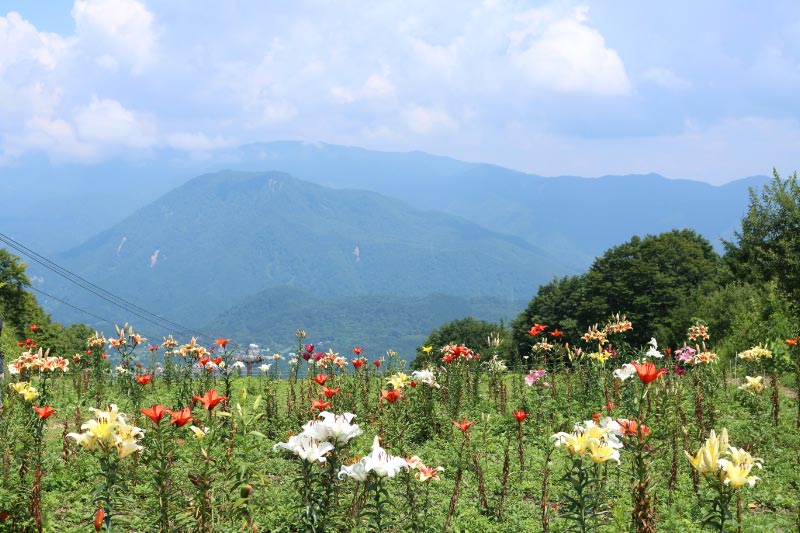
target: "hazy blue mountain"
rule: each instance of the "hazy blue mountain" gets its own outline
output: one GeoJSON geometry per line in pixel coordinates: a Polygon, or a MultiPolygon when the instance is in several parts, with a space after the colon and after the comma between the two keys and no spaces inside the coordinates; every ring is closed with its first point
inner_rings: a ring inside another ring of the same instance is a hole
{"type": "Polygon", "coordinates": [[[0,196],[8,201],[0,217],[1,230],[43,252],[68,249],[117,222],[197,174],[228,168],[261,172],[275,170],[330,187],[371,190],[401,200],[417,208],[452,213],[495,231],[516,235],[557,256],[565,263],[581,270],[610,246],[627,240],[634,234],[657,233],[675,228],[691,227],[718,245],[720,237],[731,237],[748,202],[747,187],[764,183],[765,176],[744,179],[718,187],[695,181],[669,179],[654,175],[610,176],[599,178],[560,177],[550,178],[518,172],[493,165],[465,162],[421,152],[384,152],[328,144],[285,141],[251,144],[214,152],[203,158],[189,159],[173,151],[156,151],[137,161],[118,159],[95,165],[53,164],[42,158],[30,157],[13,166],[0,168],[0,196]]]}
{"type": "MultiPolygon", "coordinates": [[[[276,172],[248,173],[228,171],[197,177],[135,212],[117,224],[56,258],[56,262],[118,295],[180,323],[194,327],[209,322],[221,312],[264,289],[287,285],[318,296],[386,295],[416,297],[437,293],[465,297],[490,297],[515,303],[533,296],[539,285],[558,273],[571,270],[523,239],[493,232],[464,219],[437,212],[420,210],[374,192],[326,188],[276,172]]],[[[39,287],[73,304],[112,320],[137,320],[97,298],[63,283],[55,275],[33,265],[31,270],[46,280],[39,287]]],[[[44,302],[59,319],[94,321],[54,302],[44,302]]],[[[294,302],[285,302],[278,308],[287,308],[294,302]]]]}
{"type": "Polygon", "coordinates": [[[353,346],[360,346],[371,356],[379,356],[389,349],[396,350],[404,359],[413,359],[417,347],[421,346],[428,333],[445,322],[469,316],[495,322],[502,319],[507,323],[518,315],[528,302],[486,297],[465,298],[440,294],[423,296],[371,295],[353,295],[320,297],[294,287],[274,287],[255,294],[211,320],[203,329],[213,331],[221,331],[237,339],[246,339],[276,349],[296,347],[295,330],[301,327],[308,333],[307,342],[314,343],[318,350],[325,351],[330,347],[343,354],[348,354],[353,346]]]}

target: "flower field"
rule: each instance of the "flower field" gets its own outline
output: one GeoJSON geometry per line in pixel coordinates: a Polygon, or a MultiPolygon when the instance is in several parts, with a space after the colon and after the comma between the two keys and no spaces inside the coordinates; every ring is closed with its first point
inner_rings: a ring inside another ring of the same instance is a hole
{"type": "Polygon", "coordinates": [[[800,338],[742,349],[735,358],[724,360],[714,353],[712,332],[698,322],[688,330],[685,345],[667,349],[653,339],[645,346],[630,346],[624,338],[633,325],[619,314],[570,345],[558,329],[532,323],[533,351],[512,369],[496,355],[497,339],[489,338],[483,346],[425,346],[419,351],[428,364],[412,370],[395,354],[319,352],[297,331],[297,347],[288,360],[277,354],[246,378],[229,340],[220,338],[212,346],[144,338],[126,324],[108,338],[97,332],[73,358],[51,357],[37,342],[38,328],[31,325],[29,339],[7,357],[0,426],[2,481],[0,488],[0,531],[268,531],[505,532],[796,531],[800,526],[800,407],[797,402],[800,338]]]}

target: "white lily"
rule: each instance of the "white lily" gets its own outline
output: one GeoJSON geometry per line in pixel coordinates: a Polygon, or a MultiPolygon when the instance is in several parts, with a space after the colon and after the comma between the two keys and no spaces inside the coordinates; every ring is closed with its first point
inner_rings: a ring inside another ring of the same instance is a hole
{"type": "Polygon", "coordinates": [[[613,376],[621,381],[624,381],[637,374],[636,369],[632,364],[626,362],[622,367],[618,369],[613,372],[613,376]]]}

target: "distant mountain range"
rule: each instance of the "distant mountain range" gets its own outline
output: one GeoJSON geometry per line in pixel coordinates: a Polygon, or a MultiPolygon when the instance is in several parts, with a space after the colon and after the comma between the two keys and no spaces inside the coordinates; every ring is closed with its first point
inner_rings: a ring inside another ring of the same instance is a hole
{"type": "MultiPolygon", "coordinates": [[[[443,321],[471,314],[483,319],[513,318],[541,284],[557,276],[582,272],[609,247],[640,235],[690,226],[716,244],[733,234],[748,203],[748,187],[760,187],[768,178],[757,176],[719,186],[652,175],[548,178],[418,152],[395,153],[321,144],[279,142],[253,144],[213,154],[208,159],[187,161],[171,153],[160,153],[143,163],[116,161],[94,166],[54,165],[39,159],[0,169],[0,194],[7,200],[0,218],[0,229],[96,284],[181,324],[222,335],[240,334],[264,342],[290,343],[295,328],[314,324],[315,334],[335,342],[372,342],[371,349],[408,348],[443,321]]],[[[134,320],[102,300],[67,285],[51,273],[32,264],[38,287],[65,301],[110,320],[134,320]]],[[[57,319],[86,321],[107,330],[111,327],[55,301],[43,302],[57,319]]]]}

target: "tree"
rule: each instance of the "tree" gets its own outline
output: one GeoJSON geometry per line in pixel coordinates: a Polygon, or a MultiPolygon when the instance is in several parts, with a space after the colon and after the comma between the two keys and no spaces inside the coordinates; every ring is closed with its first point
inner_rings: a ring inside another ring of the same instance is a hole
{"type": "Polygon", "coordinates": [[[741,229],[735,233],[735,242],[724,242],[726,254],[724,258],[738,280],[750,282],[775,280],[779,289],[795,306],[800,300],[800,184],[796,173],[783,180],[774,169],[772,180],[758,192],[750,187],[750,203],[747,211],[741,222],[741,229]]]}
{"type": "Polygon", "coordinates": [[[534,323],[544,324],[558,329],[564,333],[563,340],[572,343],[578,340],[583,333],[583,328],[577,321],[579,307],[583,297],[585,282],[585,275],[557,278],[545,285],[540,286],[536,295],[531,301],[527,307],[511,324],[513,346],[516,359],[530,354],[534,340],[527,332],[534,323]]]}
{"type": "MultiPolygon", "coordinates": [[[[498,325],[471,317],[467,317],[446,323],[435,329],[430,333],[424,342],[424,346],[430,346],[435,350],[429,354],[423,352],[419,354],[412,364],[412,368],[421,368],[429,361],[438,358],[438,349],[451,343],[464,345],[476,351],[483,351],[488,345],[487,339],[491,335],[499,335],[502,343],[498,353],[502,352],[506,342],[507,332],[502,324],[498,325]]],[[[484,358],[488,357],[488,353],[482,353],[484,358]]]]}
{"type": "Polygon", "coordinates": [[[19,336],[24,335],[25,318],[30,310],[30,298],[25,289],[30,285],[30,281],[25,273],[26,264],[21,262],[19,257],[13,255],[5,249],[0,249],[0,315],[6,320],[6,326],[19,336]]]}
{"type": "Polygon", "coordinates": [[[669,231],[656,236],[634,237],[628,242],[608,250],[594,262],[587,273],[581,276],[558,279],[540,288],[538,294],[512,324],[513,347],[518,356],[529,355],[532,341],[526,331],[536,322],[559,328],[565,333],[564,340],[574,344],[587,328],[596,323],[602,325],[615,313],[623,313],[635,327],[625,338],[633,344],[645,344],[653,335],[664,345],[673,344],[682,339],[692,319],[694,304],[698,296],[716,286],[723,272],[721,261],[707,240],[689,229],[669,231]]]}
{"type": "Polygon", "coordinates": [[[673,343],[682,339],[692,315],[686,315],[691,307],[690,302],[701,293],[716,286],[721,272],[721,262],[708,240],[691,230],[685,228],[642,238],[635,236],[628,242],[610,249],[595,261],[585,276],[584,296],[579,306],[578,319],[583,326],[604,322],[614,313],[623,313],[634,324],[634,329],[625,338],[633,344],[643,344],[654,335],[663,343],[673,343]]]}

